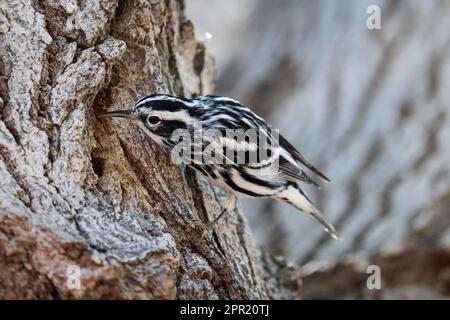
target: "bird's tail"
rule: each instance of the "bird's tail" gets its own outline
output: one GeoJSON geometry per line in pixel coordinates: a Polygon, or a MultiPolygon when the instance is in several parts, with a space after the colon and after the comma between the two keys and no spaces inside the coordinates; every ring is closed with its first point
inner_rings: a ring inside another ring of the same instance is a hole
{"type": "Polygon", "coordinates": [[[329,233],[334,239],[338,240],[340,237],[333,225],[328,222],[322,214],[312,203],[298,186],[290,185],[289,184],[288,188],[281,192],[277,195],[278,199],[286,202],[292,205],[298,209],[304,212],[309,214],[324,227],[325,231],[329,233]]]}

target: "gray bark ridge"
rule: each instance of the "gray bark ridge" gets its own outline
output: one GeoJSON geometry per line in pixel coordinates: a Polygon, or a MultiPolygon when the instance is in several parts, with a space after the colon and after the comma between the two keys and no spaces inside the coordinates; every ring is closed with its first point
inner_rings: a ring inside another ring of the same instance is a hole
{"type": "Polygon", "coordinates": [[[202,44],[196,41],[192,23],[183,15],[184,3],[177,1],[99,1],[7,0],[0,4],[0,298],[124,298],[128,299],[217,298],[279,298],[295,296],[298,283],[295,267],[262,256],[252,242],[244,216],[237,212],[201,242],[202,228],[190,228],[192,218],[209,220],[221,210],[222,195],[186,168],[175,168],[169,157],[132,125],[118,121],[98,121],[94,115],[100,111],[126,107],[141,95],[157,91],[187,96],[211,92],[214,82],[214,63],[202,44]],[[74,288],[68,284],[74,268],[79,270],[80,287],[74,288]]]}

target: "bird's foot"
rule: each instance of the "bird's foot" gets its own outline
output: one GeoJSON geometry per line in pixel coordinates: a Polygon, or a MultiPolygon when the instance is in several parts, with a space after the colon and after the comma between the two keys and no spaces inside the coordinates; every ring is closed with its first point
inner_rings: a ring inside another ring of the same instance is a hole
{"type": "Polygon", "coordinates": [[[200,227],[203,229],[202,232],[200,239],[200,243],[204,238],[207,234],[212,232],[214,228],[214,224],[213,222],[209,222],[205,223],[201,220],[196,218],[192,220],[191,220],[188,226],[190,229],[194,229],[200,227]]]}
{"type": "Polygon", "coordinates": [[[200,241],[202,241],[207,233],[212,233],[214,230],[214,226],[225,217],[227,216],[228,211],[224,208],[221,213],[212,221],[207,222],[203,224],[203,221],[199,219],[193,219],[189,224],[190,228],[193,228],[201,226],[203,227],[203,231],[201,236],[200,241]]]}
{"type": "Polygon", "coordinates": [[[214,223],[210,222],[208,222],[203,225],[203,229],[201,237],[200,236],[200,241],[203,241],[204,237],[208,234],[211,234],[214,230],[214,223]]]}
{"type": "Polygon", "coordinates": [[[203,225],[204,224],[202,220],[195,218],[191,220],[188,225],[188,228],[193,229],[197,227],[199,227],[203,225]]]}

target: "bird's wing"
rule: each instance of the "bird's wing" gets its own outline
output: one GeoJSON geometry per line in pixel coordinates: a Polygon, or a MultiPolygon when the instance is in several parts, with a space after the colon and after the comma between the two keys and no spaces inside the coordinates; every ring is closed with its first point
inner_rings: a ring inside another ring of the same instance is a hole
{"type": "Polygon", "coordinates": [[[261,156],[256,163],[250,164],[251,167],[266,167],[270,166],[270,170],[275,175],[283,179],[294,182],[302,181],[309,184],[319,187],[317,183],[307,175],[304,171],[300,169],[294,157],[282,144],[285,140],[277,131],[273,131],[269,126],[263,126],[264,130],[259,131],[259,139],[257,144],[255,141],[257,152],[261,154],[266,154],[266,150],[268,147],[271,151],[269,156],[261,156]],[[262,144],[261,141],[265,141],[269,140],[269,145],[262,144]]]}
{"type": "Polygon", "coordinates": [[[220,142],[219,146],[235,147],[241,150],[247,150],[246,157],[251,157],[251,161],[244,163],[236,163],[236,159],[227,157],[231,162],[251,168],[263,168],[269,166],[274,167],[271,164],[278,160],[278,174],[287,180],[292,181],[298,180],[317,185],[312,179],[307,176],[305,172],[299,168],[298,163],[301,163],[320,177],[324,181],[329,182],[330,180],[322,173],[308,162],[284,137],[279,134],[275,135],[272,129],[265,121],[250,110],[237,102],[228,98],[207,96],[203,99],[208,103],[211,99],[215,101],[214,108],[208,109],[208,116],[207,127],[221,130],[232,129],[242,129],[247,130],[256,128],[258,131],[258,141],[249,140],[244,143],[235,144],[229,139],[225,138],[220,142]],[[261,145],[261,135],[266,137],[278,152],[274,152],[266,153],[267,145],[261,145]]]}
{"type": "Polygon", "coordinates": [[[220,141],[203,137],[204,148],[212,144],[215,145],[216,156],[224,161],[223,165],[237,165],[247,168],[251,170],[260,169],[261,175],[267,177],[280,178],[284,180],[295,182],[301,181],[319,187],[319,185],[313,180],[302,170],[301,170],[291,154],[280,146],[276,138],[272,135],[271,131],[268,127],[267,130],[263,130],[259,131],[257,137],[248,136],[248,139],[243,141],[242,138],[239,142],[222,134],[220,141]],[[225,152],[228,150],[238,150],[235,154],[230,155],[225,152]],[[265,145],[262,141],[266,141],[265,145]]]}
{"type": "Polygon", "coordinates": [[[285,150],[292,156],[294,160],[301,163],[318,176],[324,181],[326,182],[330,182],[331,180],[311,164],[307,161],[297,149],[285,138],[281,135],[279,135],[279,143],[281,147],[285,150]]]}
{"type": "Polygon", "coordinates": [[[278,168],[280,176],[289,181],[297,182],[295,180],[299,180],[315,186],[315,187],[319,187],[318,183],[316,182],[308,176],[305,172],[298,168],[297,164],[295,164],[288,160],[284,155],[280,155],[279,160],[278,168]]]}

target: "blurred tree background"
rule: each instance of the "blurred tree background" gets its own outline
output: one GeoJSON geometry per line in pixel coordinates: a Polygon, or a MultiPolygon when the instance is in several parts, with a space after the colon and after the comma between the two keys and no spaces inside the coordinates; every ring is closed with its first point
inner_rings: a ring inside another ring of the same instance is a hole
{"type": "MultiPolygon", "coordinates": [[[[205,41],[217,61],[218,73],[217,93],[238,99],[265,117],[297,146],[301,152],[332,179],[332,183],[317,191],[307,189],[318,206],[335,225],[342,236],[341,242],[332,240],[314,221],[287,205],[270,201],[244,201],[242,206],[260,245],[301,264],[317,261],[338,263],[328,268],[338,268],[347,255],[367,256],[381,262],[395,252],[398,269],[391,269],[394,279],[404,274],[402,286],[414,285],[423,280],[432,287],[409,296],[418,297],[439,296],[450,291],[425,281],[427,271],[433,270],[431,278],[437,281],[439,272],[444,272],[447,283],[450,278],[448,248],[450,241],[450,182],[449,178],[450,158],[449,94],[450,78],[450,2],[405,0],[299,1],[264,0],[227,1],[195,0],[187,2],[187,13],[196,26],[197,37],[205,41]],[[367,7],[376,4],[381,8],[381,30],[367,29],[367,7]],[[445,271],[434,265],[439,260],[445,271]]],[[[310,297],[321,297],[320,293],[311,293],[310,297]]],[[[402,296],[395,293],[384,297],[402,296]]],[[[345,296],[342,289],[338,295],[345,296]]]]}

